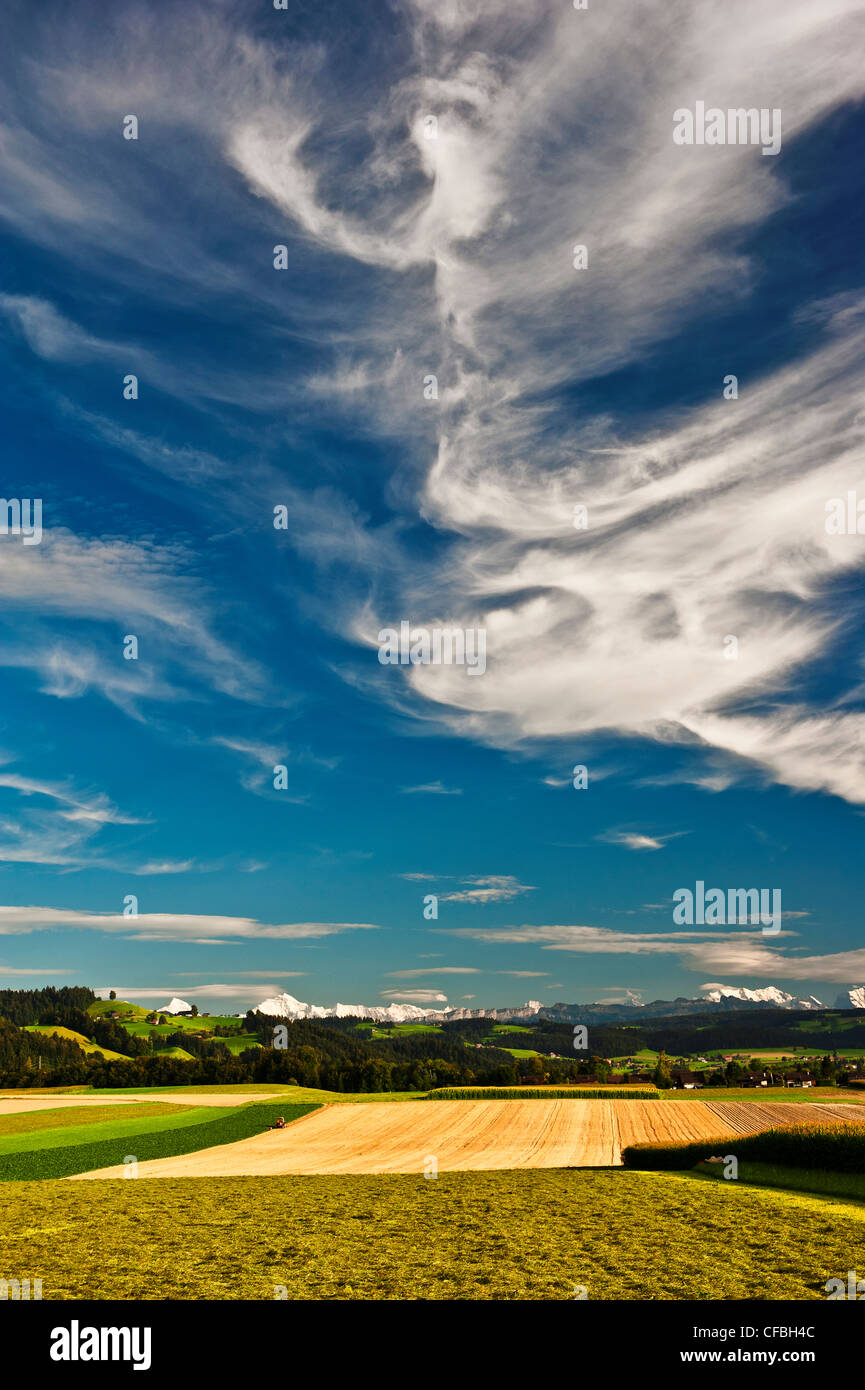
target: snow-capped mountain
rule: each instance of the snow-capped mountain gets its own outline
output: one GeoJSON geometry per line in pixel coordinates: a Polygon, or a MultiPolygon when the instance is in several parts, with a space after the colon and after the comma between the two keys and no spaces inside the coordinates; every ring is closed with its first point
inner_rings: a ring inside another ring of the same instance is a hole
{"type": "Polygon", "coordinates": [[[835,1001],[835,1007],[843,1009],[865,1009],[865,985],[861,986],[855,986],[839,994],[835,1001]]]}
{"type": "Polygon", "coordinates": [[[271,1016],[292,1019],[320,1019],[336,1017],[361,1017],[380,1022],[400,1023],[411,1022],[442,1022],[477,1017],[489,1017],[493,1019],[514,1019],[535,1017],[542,1011],[542,1004],[537,1001],[529,1001],[521,1006],[508,1009],[424,1009],[415,1005],[392,1003],[386,1006],[370,1006],[338,1003],[332,1007],[314,1005],[300,1001],[286,992],[263,1001],[257,1006],[258,1012],[271,1016]]]}
{"type": "Polygon", "coordinates": [[[455,1008],[449,1009],[438,1015],[442,1021],[453,1021],[474,1018],[489,1018],[495,1021],[516,1021],[532,1019],[542,1015],[544,1007],[540,1001],[528,1001],[521,1006],[498,1008],[480,1008],[476,1009],[462,1008],[455,1008]]]}
{"type": "Polygon", "coordinates": [[[797,1010],[820,1009],[827,1007],[813,995],[805,999],[794,996],[773,986],[753,990],[743,987],[718,986],[701,997],[705,1000],[714,1003],[719,1003],[726,998],[757,1003],[764,1003],[797,1010]]]}
{"type": "Polygon", "coordinates": [[[170,1014],[174,1015],[191,1012],[191,1005],[177,997],[173,997],[169,1003],[154,1011],[158,1014],[170,1014]]]}
{"type": "MultiPolygon", "coordinates": [[[[575,1004],[559,1003],[544,1005],[538,1001],[528,1001],[520,1006],[500,1008],[472,1008],[458,1007],[431,1009],[409,1004],[392,1003],[386,1006],[339,1003],[332,1007],[304,1003],[285,993],[265,1000],[256,1007],[262,1014],[288,1019],[316,1019],[356,1017],[391,1023],[420,1022],[445,1022],[476,1018],[515,1022],[539,1018],[563,1022],[638,1022],[650,1018],[771,1008],[799,1011],[826,1009],[826,1005],[815,996],[798,997],[772,985],[756,989],[718,985],[699,997],[613,1005],[608,1003],[575,1004]]],[[[865,1009],[865,986],[853,988],[836,1002],[836,1007],[865,1009]]]]}
{"type": "Polygon", "coordinates": [[[387,1006],[369,1006],[337,1003],[334,1007],[319,1006],[300,1001],[286,992],[263,1001],[257,1007],[258,1011],[267,1015],[290,1019],[317,1019],[354,1016],[370,1018],[376,1021],[399,1023],[404,1022],[423,1022],[430,1011],[408,1004],[398,1004],[392,1003],[387,1006]]]}
{"type": "MultiPolygon", "coordinates": [[[[644,1004],[631,1002],[615,1004],[602,1002],[587,1004],[555,1003],[544,1007],[543,1017],[554,1021],[574,1023],[641,1023],[649,1019],[670,1018],[703,1014],[725,1014],[730,1012],[766,1009],[781,1009],[795,1011],[816,1011],[828,1007],[815,996],[797,997],[773,986],[755,989],[717,985],[698,998],[678,997],[673,1000],[655,1000],[644,1004]]],[[[843,1007],[858,1007],[850,1001],[845,1001],[843,1007]]]]}

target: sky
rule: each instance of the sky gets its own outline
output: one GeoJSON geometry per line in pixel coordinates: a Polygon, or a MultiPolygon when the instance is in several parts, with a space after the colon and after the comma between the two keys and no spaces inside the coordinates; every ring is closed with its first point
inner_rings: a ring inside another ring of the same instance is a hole
{"type": "Polygon", "coordinates": [[[865,301],[862,0],[618,0],[577,9],[565,0],[334,0],[114,3],[9,0],[0,63],[0,381],[4,500],[39,499],[42,531],[0,533],[0,989],[81,983],[155,1006],[175,994],[208,1010],[241,1011],[284,989],[302,1000],[471,1006],[698,997],[707,986],[774,986],[827,1001],[865,979],[861,899],[865,789],[863,622],[865,301]],[[781,893],[781,930],[742,919],[676,924],[673,895],[697,886],[781,893]],[[401,625],[484,634],[482,664],[383,664],[381,633],[401,625]],[[677,111],[775,111],[780,143],[676,143],[677,111]],[[852,493],[852,524],[829,526],[831,508],[852,493]]]}

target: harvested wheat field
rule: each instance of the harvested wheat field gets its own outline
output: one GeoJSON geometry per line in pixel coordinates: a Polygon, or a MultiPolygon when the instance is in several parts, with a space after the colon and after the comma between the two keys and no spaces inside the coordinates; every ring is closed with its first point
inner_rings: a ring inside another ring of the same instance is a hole
{"type": "MultiPolygon", "coordinates": [[[[624,1144],[672,1139],[685,1141],[753,1132],[778,1124],[850,1120],[852,1107],[795,1104],[605,1100],[475,1101],[407,1102],[397,1106],[376,1102],[355,1106],[327,1105],[280,1131],[272,1130],[244,1140],[174,1157],[141,1162],[138,1177],[238,1176],[243,1175],[421,1173],[433,1158],[439,1171],[567,1167],[619,1166],[624,1144]]],[[[74,1175],[75,1179],[124,1177],[122,1166],[74,1175]]]]}
{"type": "Polygon", "coordinates": [[[814,1123],[824,1124],[865,1122],[865,1106],[828,1103],[742,1102],[705,1101],[706,1108],[715,1114],[737,1134],[751,1133],[779,1125],[814,1123]]]}

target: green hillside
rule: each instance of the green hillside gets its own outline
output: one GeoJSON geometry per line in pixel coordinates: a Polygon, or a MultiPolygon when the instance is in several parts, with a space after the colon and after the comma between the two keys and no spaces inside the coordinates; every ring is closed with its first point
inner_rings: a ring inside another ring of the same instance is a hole
{"type": "Polygon", "coordinates": [[[61,1037],[74,1042],[80,1047],[82,1051],[90,1055],[99,1054],[107,1060],[128,1062],[130,1059],[122,1054],[94,1043],[79,1032],[61,1026],[49,1025],[33,1025],[28,1027],[24,1031],[61,1037]]]}
{"type": "Polygon", "coordinates": [[[116,1011],[122,1019],[130,1018],[145,1018],[150,1011],[138,1005],[123,1000],[97,1000],[88,1006],[87,1011],[91,1016],[98,1017],[116,1011]]]}

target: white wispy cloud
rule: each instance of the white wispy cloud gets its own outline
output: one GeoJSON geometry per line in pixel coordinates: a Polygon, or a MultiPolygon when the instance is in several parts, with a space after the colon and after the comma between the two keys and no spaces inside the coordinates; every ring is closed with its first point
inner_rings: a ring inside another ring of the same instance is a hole
{"type": "Polygon", "coordinates": [[[616,845],[620,845],[633,851],[662,849],[668,841],[686,832],[672,832],[665,835],[656,836],[638,832],[610,830],[599,834],[593,838],[597,840],[616,845]]]}
{"type": "Polygon", "coordinates": [[[36,968],[18,967],[11,967],[0,964],[0,978],[25,977],[48,977],[74,975],[82,973],[76,969],[62,968],[45,968],[41,966],[36,968]]]}
{"type": "MultiPolygon", "coordinates": [[[[385,141],[393,121],[405,122],[424,183],[416,197],[388,219],[338,211],[318,189],[325,172],[306,162],[304,136],[315,127],[315,109],[298,123],[251,118],[232,135],[228,156],[253,188],[325,248],[357,263],[407,271],[419,264],[435,266],[435,300],[427,320],[440,341],[437,451],[420,493],[423,515],[454,541],[440,567],[404,575],[402,611],[441,610],[486,628],[490,665],[483,679],[469,681],[458,667],[409,667],[406,685],[463,734],[507,745],[607,731],[705,747],[735,770],[745,761],[767,779],[865,800],[864,715],[842,707],[822,712],[784,702],[792,675],[824,654],[840,634],[827,600],[831,584],[862,559],[856,538],[826,537],[824,503],[863,481],[859,371],[865,340],[856,312],[827,313],[808,356],[745,383],[735,403],[714,396],[680,420],[665,418],[625,435],[605,417],[574,420],[554,405],[555,389],[622,366],[732,292],[744,304],[760,271],[738,248],[740,233],[763,222],[790,198],[782,164],[748,147],[682,149],[671,140],[672,112],[693,92],[706,92],[726,106],[782,104],[787,143],[841,104],[861,98],[865,78],[853,55],[863,31],[857,0],[840,0],[819,14],[807,0],[771,0],[757,16],[745,0],[717,12],[707,5],[631,7],[640,25],[643,81],[632,81],[633,53],[620,42],[628,8],[586,16],[541,0],[520,10],[494,3],[436,12],[421,0],[413,5],[419,70],[381,99],[367,126],[385,141]],[[577,241],[590,247],[590,269],[575,273],[570,250],[577,241]],[[436,112],[437,138],[425,140],[422,115],[436,112]],[[588,508],[588,530],[573,530],[577,503],[588,508]],[[738,660],[726,660],[727,635],[739,639],[738,660]],[[569,350],[579,324],[580,354],[569,350]]],[[[367,607],[355,617],[357,639],[374,647],[379,614],[367,607]]],[[[348,395],[363,398],[368,360],[344,376],[348,395]]],[[[400,390],[372,403],[384,413],[400,390]]],[[[391,357],[386,342],[372,367],[391,357]]]]}
{"type": "Polygon", "coordinates": [[[506,901],[536,890],[533,886],[521,884],[513,875],[489,875],[464,878],[462,882],[471,886],[466,888],[462,888],[439,895],[442,901],[459,902],[473,904],[482,904],[506,901]]]}
{"type": "Polygon", "coordinates": [[[456,795],[462,795],[462,789],[458,788],[448,788],[440,781],[428,783],[409,787],[404,787],[400,790],[405,794],[414,794],[418,793],[425,794],[456,795]]]}
{"type": "MultiPolygon", "coordinates": [[[[225,998],[231,998],[243,1000],[250,999],[256,1002],[269,996],[272,992],[272,983],[233,985],[229,983],[211,983],[201,985],[183,986],[183,994],[193,1000],[207,1000],[225,998]]],[[[93,991],[99,996],[107,997],[112,988],[119,998],[133,1002],[137,1000],[167,1002],[176,992],[175,987],[105,985],[98,987],[93,991]]]]}
{"type": "Polygon", "coordinates": [[[438,928],[452,935],[489,944],[533,945],[545,950],[587,955],[645,956],[675,956],[685,968],[746,979],[776,979],[848,982],[865,975],[865,950],[859,948],[828,954],[806,954],[797,946],[794,954],[777,949],[776,944],[796,934],[783,929],[769,940],[758,930],[678,930],[656,933],[625,933],[606,928],[578,925],[525,925],[518,927],[486,928],[438,928]]]}
{"type": "Polygon", "coordinates": [[[192,568],[192,557],[183,547],[122,540],[86,539],[61,527],[45,529],[40,546],[16,545],[13,536],[1,537],[0,596],[7,622],[23,621],[20,640],[13,637],[0,653],[1,665],[31,669],[40,675],[42,690],[59,698],[78,698],[92,688],[133,715],[142,701],[188,699],[188,686],[202,683],[229,696],[245,700],[260,700],[268,682],[263,672],[216,634],[211,600],[192,568]],[[95,628],[72,639],[63,635],[58,624],[70,619],[91,621],[95,628]],[[139,639],[139,660],[124,660],[121,635],[130,633],[139,639]]]}
{"type": "Polygon", "coordinates": [[[377,930],[376,924],[311,922],[274,924],[264,923],[254,918],[201,914],[147,913],[130,916],[114,913],[36,906],[0,906],[0,935],[13,935],[66,928],[121,934],[131,939],[156,941],[225,942],[259,939],[303,940],[320,938],[352,930],[377,930]]]}
{"type": "MultiPolygon", "coordinates": [[[[742,383],[738,401],[720,400],[720,378],[701,405],[631,424],[573,407],[568,395],[589,379],[636,363],[710,309],[748,301],[763,271],[743,241],[794,198],[783,156],[764,160],[753,147],[678,147],[671,140],[673,111],[700,93],[724,106],[782,106],[785,147],[864,94],[861,0],[731,0],[726,6],[622,2],[582,13],[554,0],[466,0],[454,5],[410,0],[399,10],[409,57],[391,77],[340,92],[342,120],[361,135],[362,157],[327,139],[335,101],[322,45],[276,50],[211,7],[191,3],[176,14],[137,15],[135,45],[118,43],[115,29],[85,43],[67,24],[41,32],[39,57],[27,65],[32,118],[0,129],[6,221],[36,244],[106,264],[122,255],[125,277],[168,302],[202,287],[245,296],[275,327],[280,306],[304,307],[306,276],[276,277],[201,236],[202,217],[164,219],[141,176],[104,175],[87,142],[135,103],[192,142],[221,191],[219,226],[270,249],[278,235],[360,277],[334,305],[316,302],[317,345],[330,347],[330,366],[312,367],[291,408],[319,410],[323,392],[344,415],[410,444],[387,496],[399,520],[376,531],[337,488],[291,494],[292,542],[314,569],[337,573],[319,610],[323,625],[350,637],[370,656],[385,609],[486,627],[489,667],[478,680],[456,667],[409,667],[385,681],[341,667],[346,679],[369,684],[402,711],[503,747],[613,733],[671,744],[709,767],[699,784],[715,790],[750,774],[857,802],[865,801],[865,716],[842,696],[827,708],[789,698],[792,683],[846,640],[831,595],[862,562],[859,538],[825,535],[825,500],[865,484],[860,379],[865,332],[856,300],[812,308],[812,337],[802,356],[742,383]],[[421,518],[435,528],[440,549],[424,561],[401,544],[400,529],[421,518]],[[422,408],[419,384],[430,369],[439,377],[439,400],[422,408]],[[589,271],[573,270],[573,244],[589,247],[589,271]],[[621,36],[639,31],[640,82],[633,81],[635,48],[621,36]],[[588,530],[573,530],[574,505],[588,507],[588,530]],[[60,151],[54,133],[61,122],[77,136],[60,151]],[[739,638],[738,659],[725,660],[726,636],[739,638]]],[[[127,611],[141,574],[153,624],[179,657],[164,675],[124,670],[96,643],[83,651],[49,633],[6,659],[38,670],[44,688],[65,699],[94,687],[129,709],[145,698],[178,699],[186,689],[183,648],[216,686],[248,699],[261,695],[262,674],[221,646],[194,593],[133,550],[115,558],[116,585],[99,578],[113,557],[68,542],[67,564],[16,548],[0,596],[13,604],[16,585],[71,614],[127,611]]],[[[20,295],[5,307],[41,359],[71,363],[115,346],[146,349],[20,295]]],[[[223,400],[274,400],[273,383],[250,370],[221,381],[203,373],[189,388],[223,400]]],[[[185,477],[220,464],[182,451],[177,458],[129,434],[117,444],[185,477]]],[[[847,675],[853,691],[862,683],[858,651],[847,675]]]]}
{"type": "Polygon", "coordinates": [[[428,975],[447,974],[465,974],[482,973],[478,968],[466,967],[433,966],[423,969],[414,969],[386,972],[387,976],[393,978],[421,978],[428,975]]]}
{"type": "Polygon", "coordinates": [[[394,1002],[412,1003],[420,1005],[440,1003],[447,1003],[447,996],[435,990],[429,989],[421,989],[412,991],[386,990],[380,992],[380,996],[394,1002]]]}

